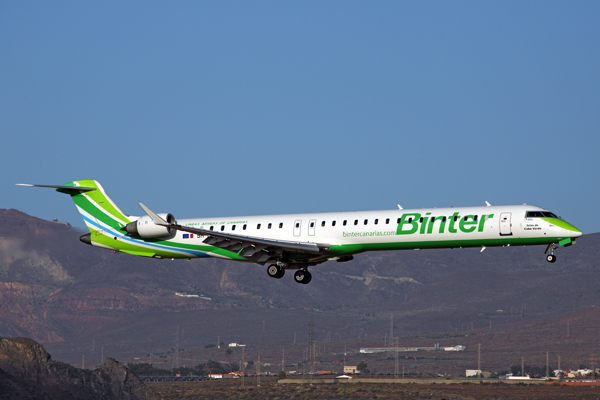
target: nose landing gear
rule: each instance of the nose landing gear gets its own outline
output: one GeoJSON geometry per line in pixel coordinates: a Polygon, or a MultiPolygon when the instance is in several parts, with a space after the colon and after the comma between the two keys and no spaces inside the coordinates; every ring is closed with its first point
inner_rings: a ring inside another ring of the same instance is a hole
{"type": "Polygon", "coordinates": [[[549,244],[545,252],[545,254],[547,254],[549,250],[550,252],[551,253],[546,256],[546,260],[551,263],[554,263],[556,260],[557,259],[555,255],[554,256],[554,251],[557,247],[555,243],[550,243],[552,244],[549,244]]]}

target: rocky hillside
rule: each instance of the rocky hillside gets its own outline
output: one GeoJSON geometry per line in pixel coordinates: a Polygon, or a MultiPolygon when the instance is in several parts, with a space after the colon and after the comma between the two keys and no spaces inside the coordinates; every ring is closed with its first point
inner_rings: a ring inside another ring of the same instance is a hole
{"type": "Polygon", "coordinates": [[[101,368],[94,370],[86,370],[75,368],[65,363],[54,361],[42,346],[33,340],[24,338],[0,338],[0,398],[7,400],[62,400],[66,399],[97,400],[118,400],[122,399],[135,400],[157,400],[161,398],[147,387],[126,367],[112,358],[107,359],[101,368]]]}
{"type": "Polygon", "coordinates": [[[83,356],[101,362],[100,348],[104,348],[104,356],[118,356],[165,351],[175,347],[201,347],[216,340],[255,343],[288,342],[305,340],[309,315],[314,312],[316,340],[384,336],[389,330],[392,315],[396,334],[451,332],[500,324],[529,324],[595,305],[600,299],[599,282],[600,234],[583,235],[574,246],[557,250],[558,261],[552,265],[544,260],[544,246],[519,248],[458,249],[365,253],[346,263],[329,262],[312,268],[313,280],[309,285],[297,285],[290,274],[279,280],[269,278],[263,266],[210,259],[186,261],[148,259],[104,250],[82,244],[78,238],[82,233],[65,224],[41,220],[14,210],[0,210],[0,335],[31,337],[44,343],[58,359],[76,362],[83,356]],[[179,297],[176,292],[195,294],[203,297],[179,297]]]}

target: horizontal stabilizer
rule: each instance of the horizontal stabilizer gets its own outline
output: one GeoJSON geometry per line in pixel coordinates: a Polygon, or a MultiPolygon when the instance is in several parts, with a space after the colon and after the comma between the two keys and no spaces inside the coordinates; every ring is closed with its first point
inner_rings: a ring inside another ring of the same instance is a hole
{"type": "Polygon", "coordinates": [[[75,191],[80,191],[84,192],[96,190],[98,189],[94,187],[72,186],[58,185],[45,185],[25,184],[15,184],[19,186],[32,187],[37,187],[52,188],[57,189],[60,191],[64,191],[68,192],[75,191]]]}

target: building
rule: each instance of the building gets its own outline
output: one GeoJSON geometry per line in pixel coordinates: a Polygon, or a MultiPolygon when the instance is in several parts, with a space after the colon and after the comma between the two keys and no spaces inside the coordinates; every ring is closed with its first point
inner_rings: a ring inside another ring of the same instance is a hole
{"type": "Polygon", "coordinates": [[[343,369],[344,374],[349,374],[347,373],[354,374],[358,373],[357,368],[357,366],[344,366],[344,371],[343,369]]]}

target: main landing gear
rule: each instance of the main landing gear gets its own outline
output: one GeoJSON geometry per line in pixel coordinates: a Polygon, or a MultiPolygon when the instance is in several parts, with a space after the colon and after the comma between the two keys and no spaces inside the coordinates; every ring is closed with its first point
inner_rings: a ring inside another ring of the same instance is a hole
{"type": "MultiPolygon", "coordinates": [[[[267,268],[267,272],[270,277],[278,279],[284,277],[286,264],[282,262],[278,262],[275,264],[270,264],[267,268]]],[[[302,268],[297,270],[294,274],[294,280],[299,283],[303,284],[307,284],[311,281],[312,277],[306,265],[302,268]]]]}
{"type": "Polygon", "coordinates": [[[300,269],[295,272],[294,277],[295,281],[302,284],[307,284],[311,281],[312,277],[311,273],[306,269],[300,269]]]}
{"type": "Polygon", "coordinates": [[[546,256],[546,260],[551,263],[554,263],[556,260],[557,259],[555,255],[554,256],[554,251],[557,247],[556,244],[552,243],[550,244],[549,244],[545,252],[545,254],[547,254],[549,250],[550,252],[551,253],[546,256]]]}
{"type": "Polygon", "coordinates": [[[269,276],[274,278],[279,279],[283,277],[285,273],[285,264],[283,263],[279,263],[275,264],[268,265],[267,272],[269,276]]]}

